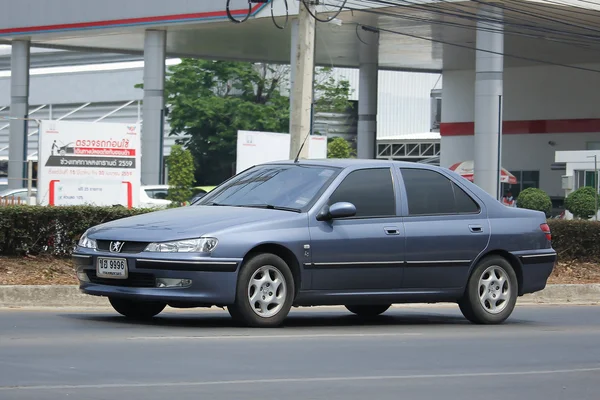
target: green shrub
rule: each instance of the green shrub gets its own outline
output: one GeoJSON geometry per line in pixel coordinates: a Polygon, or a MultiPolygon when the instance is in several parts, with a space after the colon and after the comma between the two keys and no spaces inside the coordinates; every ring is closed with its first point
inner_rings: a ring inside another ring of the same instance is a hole
{"type": "Polygon", "coordinates": [[[0,207],[0,255],[46,254],[50,255],[65,256],[69,255],[82,234],[89,228],[99,224],[151,211],[147,209],[128,209],[124,207],[98,207],[84,206],[62,207],[27,206],[8,206],[0,207]]]}
{"type": "Polygon", "coordinates": [[[517,204],[519,208],[523,208],[545,212],[548,217],[552,207],[552,203],[550,198],[543,190],[536,188],[527,188],[520,193],[517,199],[517,204]]]}
{"type": "Polygon", "coordinates": [[[548,223],[550,227],[552,235],[552,242],[553,248],[557,251],[559,260],[563,261],[568,260],[574,260],[594,262],[600,262],[600,222],[580,220],[549,220],[548,223]]]}
{"type": "Polygon", "coordinates": [[[589,219],[594,216],[597,210],[595,202],[595,190],[591,187],[581,187],[566,197],[565,202],[565,208],[577,218],[589,219]]]}
{"type": "Polygon", "coordinates": [[[169,187],[167,199],[172,201],[172,206],[177,207],[189,201],[192,196],[192,192],[191,187],[193,187],[195,170],[193,157],[191,152],[180,145],[175,145],[171,147],[171,152],[166,161],[169,171],[169,187]]]}
{"type": "Polygon", "coordinates": [[[328,152],[327,157],[330,158],[345,159],[350,158],[354,155],[354,151],[349,142],[341,137],[335,137],[329,141],[328,146],[328,152]]]}

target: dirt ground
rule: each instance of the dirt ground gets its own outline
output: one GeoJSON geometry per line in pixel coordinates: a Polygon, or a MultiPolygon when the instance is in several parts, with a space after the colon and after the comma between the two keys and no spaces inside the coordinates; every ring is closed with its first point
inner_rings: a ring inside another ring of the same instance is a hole
{"type": "MultiPolygon", "coordinates": [[[[9,258],[0,256],[0,285],[48,285],[59,284],[63,285],[78,284],[71,261],[67,259],[60,259],[48,257],[35,258],[31,257],[9,258]]],[[[549,280],[549,284],[575,284],[600,283],[600,264],[588,263],[562,262],[555,270],[549,280]]]]}

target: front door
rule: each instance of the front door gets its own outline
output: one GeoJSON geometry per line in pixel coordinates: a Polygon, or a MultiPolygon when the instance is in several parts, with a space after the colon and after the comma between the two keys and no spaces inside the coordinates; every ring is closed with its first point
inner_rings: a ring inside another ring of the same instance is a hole
{"type": "Polygon", "coordinates": [[[402,168],[401,173],[404,184],[407,207],[404,223],[406,234],[406,266],[403,287],[407,289],[450,289],[463,287],[467,281],[471,264],[486,247],[490,236],[490,229],[483,205],[454,182],[439,172],[422,168],[402,168]]]}
{"type": "Polygon", "coordinates": [[[312,264],[305,267],[312,269],[312,289],[333,291],[383,289],[399,289],[402,285],[404,250],[404,230],[401,219],[398,215],[398,194],[391,168],[371,168],[351,171],[341,182],[328,199],[328,205],[340,202],[351,202],[358,210],[354,217],[321,222],[311,217],[310,228],[312,264]]]}

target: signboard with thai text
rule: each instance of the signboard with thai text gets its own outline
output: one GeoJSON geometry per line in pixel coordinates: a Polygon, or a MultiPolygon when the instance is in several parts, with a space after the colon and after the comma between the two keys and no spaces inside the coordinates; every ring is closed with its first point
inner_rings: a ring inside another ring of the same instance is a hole
{"type": "Polygon", "coordinates": [[[141,177],[140,166],[140,127],[135,124],[75,122],[69,121],[42,121],[40,125],[39,139],[38,192],[38,203],[44,205],[86,205],[107,206],[122,205],[130,208],[138,206],[141,177]]]}

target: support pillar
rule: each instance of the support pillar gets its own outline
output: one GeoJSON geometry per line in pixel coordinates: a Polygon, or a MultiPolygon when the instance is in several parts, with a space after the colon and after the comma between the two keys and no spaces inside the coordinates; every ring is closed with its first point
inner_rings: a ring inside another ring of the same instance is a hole
{"type": "Polygon", "coordinates": [[[372,159],[376,158],[376,143],[378,96],[378,67],[379,45],[379,32],[361,31],[361,37],[362,41],[359,42],[359,87],[357,139],[357,155],[359,159],[372,159]]]}
{"type": "MultiPolygon", "coordinates": [[[[499,23],[492,23],[478,20],[476,39],[476,63],[474,135],[474,182],[493,197],[500,198],[500,182],[502,125],[503,83],[503,58],[504,44],[503,25],[499,23]]],[[[480,5],[478,15],[481,19],[502,18],[502,9],[489,5],[480,5]]]]}
{"type": "MultiPolygon", "coordinates": [[[[309,12],[316,13],[316,8],[314,4],[308,4],[308,10],[303,2],[299,2],[299,11],[297,23],[297,37],[294,39],[294,30],[292,37],[292,54],[290,115],[290,159],[294,159],[298,153],[305,139],[311,132],[314,72],[315,28],[316,21],[309,12]]],[[[310,145],[306,142],[300,154],[300,158],[308,158],[310,145]]]]}
{"type": "Polygon", "coordinates": [[[27,159],[27,147],[28,121],[23,119],[28,117],[29,99],[29,88],[30,46],[30,42],[26,40],[16,40],[12,42],[11,65],[11,100],[10,113],[11,119],[10,123],[9,144],[8,181],[8,189],[15,189],[25,187],[26,178],[26,170],[25,163],[27,159]]]}
{"type": "Polygon", "coordinates": [[[164,95],[166,51],[166,31],[154,30],[147,30],[145,34],[144,59],[144,84],[143,117],[141,144],[141,179],[143,185],[162,184],[163,180],[163,153],[164,119],[164,95]]]}

